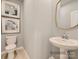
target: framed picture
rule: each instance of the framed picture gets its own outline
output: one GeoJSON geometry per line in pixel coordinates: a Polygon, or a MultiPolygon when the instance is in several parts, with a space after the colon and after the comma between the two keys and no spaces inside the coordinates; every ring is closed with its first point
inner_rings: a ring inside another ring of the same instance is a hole
{"type": "Polygon", "coordinates": [[[2,17],[2,33],[18,33],[20,30],[19,26],[20,28],[20,20],[19,19],[7,18],[2,17]]]}
{"type": "Polygon", "coordinates": [[[7,1],[2,1],[2,9],[1,7],[2,11],[2,16],[14,17],[15,18],[20,18],[20,6],[17,4],[7,1]]]}

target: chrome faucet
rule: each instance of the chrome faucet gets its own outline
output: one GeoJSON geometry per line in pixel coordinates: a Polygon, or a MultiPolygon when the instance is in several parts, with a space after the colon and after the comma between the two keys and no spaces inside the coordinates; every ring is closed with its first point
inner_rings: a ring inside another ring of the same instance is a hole
{"type": "Polygon", "coordinates": [[[67,33],[64,33],[62,37],[62,38],[67,39],[68,39],[68,37],[67,33]]]}

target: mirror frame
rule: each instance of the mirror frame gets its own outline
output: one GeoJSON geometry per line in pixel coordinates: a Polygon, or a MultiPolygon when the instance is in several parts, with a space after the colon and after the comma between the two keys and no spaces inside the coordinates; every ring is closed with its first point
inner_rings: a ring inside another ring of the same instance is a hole
{"type": "Polygon", "coordinates": [[[60,29],[67,30],[72,29],[79,26],[78,25],[78,24],[72,27],[66,28],[62,28],[58,26],[57,21],[57,16],[58,4],[62,1],[60,0],[56,3],[55,15],[55,19],[56,27],[60,29]]]}

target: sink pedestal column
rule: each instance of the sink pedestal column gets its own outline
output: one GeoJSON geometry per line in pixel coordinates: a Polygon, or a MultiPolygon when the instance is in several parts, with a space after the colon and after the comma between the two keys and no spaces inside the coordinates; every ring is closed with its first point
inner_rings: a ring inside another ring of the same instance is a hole
{"type": "Polygon", "coordinates": [[[68,59],[68,55],[67,50],[60,48],[60,59],[68,59]]]}

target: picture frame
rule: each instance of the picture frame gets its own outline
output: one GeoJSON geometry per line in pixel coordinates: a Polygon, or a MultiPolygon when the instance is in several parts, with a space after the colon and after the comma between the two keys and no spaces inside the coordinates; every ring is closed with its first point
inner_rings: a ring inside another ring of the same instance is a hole
{"type": "Polygon", "coordinates": [[[7,18],[2,17],[2,33],[19,33],[20,29],[20,20],[19,19],[7,18]]]}
{"type": "Polygon", "coordinates": [[[2,12],[2,16],[6,16],[16,18],[20,18],[20,6],[19,5],[12,2],[6,1],[2,1],[2,9],[1,7],[2,12]]]}

